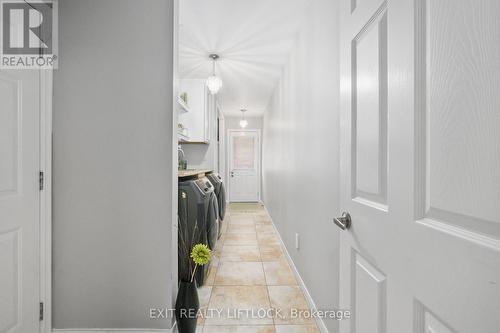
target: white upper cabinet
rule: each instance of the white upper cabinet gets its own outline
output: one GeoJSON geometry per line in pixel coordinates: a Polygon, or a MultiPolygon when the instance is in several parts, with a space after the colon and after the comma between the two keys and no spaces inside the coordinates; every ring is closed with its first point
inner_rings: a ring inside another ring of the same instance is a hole
{"type": "Polygon", "coordinates": [[[190,142],[209,143],[210,133],[210,106],[211,97],[206,87],[204,79],[181,79],[179,85],[179,92],[178,105],[179,115],[178,119],[179,127],[179,141],[190,142]]]}

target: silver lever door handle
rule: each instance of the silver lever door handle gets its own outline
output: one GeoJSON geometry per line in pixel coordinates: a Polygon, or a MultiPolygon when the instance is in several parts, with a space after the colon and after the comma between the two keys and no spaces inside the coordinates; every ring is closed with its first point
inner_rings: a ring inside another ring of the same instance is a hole
{"type": "Polygon", "coordinates": [[[345,212],[343,212],[341,217],[334,218],[334,222],[337,226],[343,230],[349,229],[351,225],[351,217],[349,213],[345,212]]]}

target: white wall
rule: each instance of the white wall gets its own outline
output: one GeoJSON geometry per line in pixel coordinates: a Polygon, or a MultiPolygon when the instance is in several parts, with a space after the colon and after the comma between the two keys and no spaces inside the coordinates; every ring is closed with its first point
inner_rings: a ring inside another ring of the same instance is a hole
{"type": "MultiPolygon", "coordinates": [[[[264,201],[284,241],[289,252],[316,304],[321,309],[331,309],[338,307],[339,232],[331,219],[340,213],[339,200],[339,37],[338,1],[326,0],[313,0],[307,18],[297,37],[296,44],[280,81],[265,113],[263,146],[264,154],[263,167],[264,201]],[[300,234],[300,250],[295,250],[295,232],[300,234]]],[[[330,332],[337,332],[339,324],[335,321],[326,321],[330,332]]]]}
{"type": "Polygon", "coordinates": [[[56,328],[171,328],[171,320],[149,320],[148,315],[149,307],[170,307],[172,298],[172,216],[176,211],[173,176],[174,137],[172,103],[173,79],[173,2],[161,0],[134,1],[130,0],[65,0],[59,2],[59,69],[54,71],[53,199],[53,323],[56,328]]]}

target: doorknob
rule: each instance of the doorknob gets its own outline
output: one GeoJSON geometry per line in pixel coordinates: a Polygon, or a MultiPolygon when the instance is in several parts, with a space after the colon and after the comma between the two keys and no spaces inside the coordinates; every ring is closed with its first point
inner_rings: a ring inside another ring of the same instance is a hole
{"type": "Polygon", "coordinates": [[[234,173],[232,170],[230,173],[231,178],[232,177],[234,177],[234,173]]]}
{"type": "Polygon", "coordinates": [[[337,226],[343,230],[349,229],[351,225],[351,217],[349,213],[345,212],[343,212],[341,217],[338,217],[334,218],[334,222],[337,226]]]}

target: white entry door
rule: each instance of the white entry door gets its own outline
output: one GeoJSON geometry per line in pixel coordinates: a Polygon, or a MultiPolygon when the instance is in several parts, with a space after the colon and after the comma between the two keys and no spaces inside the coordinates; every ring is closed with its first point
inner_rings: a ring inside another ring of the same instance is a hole
{"type": "Polygon", "coordinates": [[[39,265],[40,259],[39,236],[39,125],[39,72],[30,70],[0,70],[0,333],[18,333],[39,332],[39,307],[40,291],[39,265]]]}
{"type": "MultiPolygon", "coordinates": [[[[351,215],[351,228],[341,231],[340,307],[353,311],[353,319],[340,322],[341,333],[453,333],[500,333],[500,93],[500,2],[496,0],[342,0],[341,19],[342,174],[342,208],[351,215]]],[[[346,223],[346,219],[339,219],[338,224],[346,223]]]]}
{"type": "Polygon", "coordinates": [[[247,130],[245,131],[229,131],[229,198],[231,202],[255,202],[259,201],[260,182],[260,132],[255,130],[247,130]]]}

